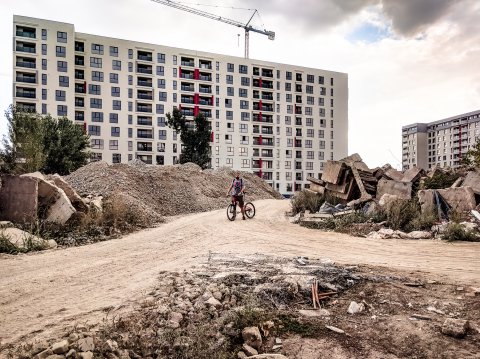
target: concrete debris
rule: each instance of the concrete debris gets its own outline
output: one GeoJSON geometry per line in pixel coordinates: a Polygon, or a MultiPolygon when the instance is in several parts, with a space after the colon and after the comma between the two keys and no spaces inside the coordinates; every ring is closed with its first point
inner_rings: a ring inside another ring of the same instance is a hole
{"type": "Polygon", "coordinates": [[[57,243],[53,240],[45,240],[39,237],[24,231],[17,228],[5,228],[0,230],[0,233],[9,240],[9,242],[19,249],[23,249],[31,247],[41,247],[47,249],[52,249],[57,247],[57,243]]]}
{"type": "Polygon", "coordinates": [[[466,320],[457,319],[451,318],[447,318],[444,322],[442,326],[441,332],[445,335],[457,338],[463,338],[466,334],[469,327],[469,322],[466,320]]]}
{"type": "Polygon", "coordinates": [[[389,180],[383,178],[378,181],[377,188],[377,197],[380,198],[385,194],[394,195],[402,199],[410,199],[412,194],[412,182],[405,182],[393,180],[389,180]]]}
{"type": "Polygon", "coordinates": [[[468,172],[464,180],[463,181],[462,186],[467,187],[471,187],[473,191],[476,195],[480,195],[480,169],[475,169],[477,170],[468,172]]]}
{"type": "Polygon", "coordinates": [[[258,327],[247,327],[243,329],[242,334],[243,339],[247,345],[248,345],[258,350],[261,347],[262,343],[262,339],[260,331],[258,327]]]}
{"type": "Polygon", "coordinates": [[[365,310],[365,306],[364,303],[358,303],[354,301],[351,301],[347,311],[350,314],[356,314],[364,311],[365,310]]]}
{"type": "Polygon", "coordinates": [[[29,177],[24,177],[5,175],[0,178],[1,183],[0,188],[0,201],[1,205],[0,210],[0,220],[10,221],[16,223],[31,223],[35,221],[37,217],[38,207],[38,199],[37,195],[38,191],[38,183],[36,179],[29,177]]]}
{"type": "Polygon", "coordinates": [[[325,325],[326,328],[334,332],[341,334],[345,334],[345,331],[336,327],[328,325],[325,325]]]}

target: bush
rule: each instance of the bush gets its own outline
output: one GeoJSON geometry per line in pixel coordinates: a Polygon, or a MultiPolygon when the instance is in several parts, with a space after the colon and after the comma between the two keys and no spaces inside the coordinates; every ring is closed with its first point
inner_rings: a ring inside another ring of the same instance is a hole
{"type": "Polygon", "coordinates": [[[12,254],[25,253],[32,251],[40,251],[45,249],[46,245],[41,242],[34,241],[34,235],[27,232],[23,239],[23,246],[19,247],[12,243],[10,236],[7,235],[4,230],[0,230],[0,253],[12,254]]]}
{"type": "Polygon", "coordinates": [[[399,199],[392,202],[386,207],[387,220],[389,227],[395,230],[400,230],[408,232],[412,231],[414,229],[413,220],[421,216],[420,206],[416,199],[399,199]]]}
{"type": "Polygon", "coordinates": [[[325,201],[324,197],[319,194],[307,190],[303,190],[296,193],[291,200],[291,205],[293,216],[306,210],[308,210],[313,213],[318,211],[321,206],[325,201]]]}
{"type": "Polygon", "coordinates": [[[453,173],[439,173],[434,176],[435,177],[429,178],[425,178],[423,185],[423,189],[440,189],[449,188],[460,176],[459,174],[453,173]]]}
{"type": "Polygon", "coordinates": [[[480,236],[473,231],[467,230],[464,226],[459,223],[454,222],[449,224],[444,232],[441,237],[443,240],[450,241],[465,241],[476,242],[480,241],[480,236]]]}

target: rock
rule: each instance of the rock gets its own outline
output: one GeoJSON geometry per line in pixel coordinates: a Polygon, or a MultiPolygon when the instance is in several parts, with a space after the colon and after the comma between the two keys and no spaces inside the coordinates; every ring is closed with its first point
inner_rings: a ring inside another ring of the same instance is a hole
{"type": "Polygon", "coordinates": [[[0,221],[0,229],[5,228],[10,228],[14,227],[13,223],[9,221],[0,221]]]}
{"type": "Polygon", "coordinates": [[[170,313],[170,318],[169,318],[171,321],[180,323],[183,319],[183,315],[181,313],[177,312],[174,312],[170,313]]]}
{"type": "Polygon", "coordinates": [[[108,339],[104,344],[104,350],[108,352],[113,352],[117,350],[118,350],[118,343],[116,341],[108,339]]]}
{"type": "Polygon", "coordinates": [[[77,346],[79,350],[79,351],[84,352],[93,351],[95,347],[94,342],[92,337],[84,337],[86,338],[79,339],[77,342],[77,346]]]}
{"type": "Polygon", "coordinates": [[[74,349],[70,349],[68,353],[66,354],[66,358],[75,358],[76,356],[76,350],[74,349]]]}
{"type": "Polygon", "coordinates": [[[54,354],[52,350],[53,349],[47,349],[37,354],[32,358],[34,359],[45,359],[49,356],[54,354]]]}
{"type": "Polygon", "coordinates": [[[79,336],[77,333],[71,333],[68,337],[68,339],[69,343],[73,343],[77,342],[80,337],[79,336]]]}
{"type": "Polygon", "coordinates": [[[280,345],[278,344],[282,344],[282,339],[280,338],[276,338],[275,340],[275,344],[280,345]]]}
{"type": "Polygon", "coordinates": [[[410,318],[411,319],[426,320],[430,320],[433,319],[429,316],[418,314],[412,314],[410,318]]]}
{"type": "Polygon", "coordinates": [[[45,206],[46,210],[44,217],[45,221],[60,224],[65,224],[76,211],[69,199],[63,190],[59,188],[52,182],[42,180],[38,180],[38,201],[39,207],[45,206]]]}
{"type": "Polygon", "coordinates": [[[20,175],[20,177],[28,177],[38,179],[45,180],[45,176],[41,173],[37,171],[38,172],[29,173],[20,175]]]}
{"type": "Polygon", "coordinates": [[[463,338],[466,334],[469,326],[469,322],[466,320],[457,319],[451,318],[447,318],[444,322],[442,326],[441,332],[445,335],[457,338],[463,338]]]}
{"type": "Polygon", "coordinates": [[[65,359],[65,356],[57,354],[52,354],[54,355],[50,355],[45,359],[65,359]]]}
{"type": "Polygon", "coordinates": [[[327,325],[325,325],[325,329],[326,328],[332,331],[340,334],[344,334],[346,332],[344,331],[343,330],[333,326],[327,325]]]}
{"type": "Polygon", "coordinates": [[[35,246],[42,247],[46,249],[52,249],[57,247],[57,243],[53,240],[45,240],[39,237],[17,228],[7,228],[2,230],[2,233],[8,238],[10,242],[18,248],[24,249],[30,246],[35,246]]]}
{"type": "Polygon", "coordinates": [[[257,327],[247,327],[242,330],[242,336],[245,343],[254,348],[258,350],[261,347],[262,343],[262,339],[259,328],[257,327]]]}
{"type": "Polygon", "coordinates": [[[216,299],[212,296],[205,302],[206,305],[210,307],[214,307],[218,309],[220,309],[222,307],[222,303],[216,299]]]}
{"type": "Polygon", "coordinates": [[[212,296],[219,301],[222,299],[222,293],[220,291],[216,291],[214,292],[213,292],[212,296]]]}
{"type": "Polygon", "coordinates": [[[239,351],[237,354],[237,358],[242,359],[248,358],[247,357],[247,356],[243,351],[239,351]]]}
{"type": "Polygon", "coordinates": [[[288,359],[287,357],[281,354],[277,354],[265,353],[266,354],[261,354],[250,357],[252,359],[288,359]]]}
{"type": "Polygon", "coordinates": [[[327,317],[331,315],[331,314],[328,310],[324,309],[314,310],[316,309],[312,310],[301,310],[297,311],[303,316],[308,317],[327,317]]]}
{"type": "Polygon", "coordinates": [[[248,357],[250,357],[258,354],[258,351],[252,347],[245,343],[244,343],[242,347],[242,349],[247,356],[248,357]]]}
{"type": "Polygon", "coordinates": [[[48,342],[44,340],[40,341],[37,341],[32,344],[32,347],[30,353],[33,355],[37,354],[46,350],[49,348],[48,342]]]}
{"type": "Polygon", "coordinates": [[[272,348],[272,350],[276,351],[282,348],[284,346],[280,345],[274,345],[272,348]]]}
{"type": "Polygon", "coordinates": [[[93,359],[93,353],[90,351],[86,351],[88,352],[83,352],[78,354],[78,357],[81,359],[93,359]]]}
{"type": "Polygon", "coordinates": [[[395,238],[393,239],[402,238],[406,238],[407,234],[401,231],[396,231],[392,229],[387,228],[383,228],[378,231],[374,232],[370,232],[367,236],[367,238],[382,239],[390,239],[395,238]]]}
{"type": "Polygon", "coordinates": [[[54,343],[51,348],[54,354],[62,354],[68,352],[69,348],[69,344],[67,340],[62,340],[62,341],[54,343]]]}
{"type": "Polygon", "coordinates": [[[97,196],[99,197],[95,197],[90,200],[90,208],[98,212],[102,212],[103,210],[103,197],[101,196],[97,196]]]}
{"type": "Polygon", "coordinates": [[[413,231],[409,233],[407,233],[407,238],[410,239],[431,239],[433,236],[431,232],[425,231],[413,231]]]}
{"type": "Polygon", "coordinates": [[[358,303],[354,301],[352,301],[349,306],[347,312],[350,314],[354,314],[359,313],[364,311],[365,307],[364,303],[358,303]]]}
{"type": "Polygon", "coordinates": [[[58,174],[54,174],[53,176],[49,176],[49,179],[54,182],[54,183],[58,188],[62,189],[68,198],[75,209],[82,212],[87,213],[89,209],[87,205],[83,200],[69,184],[58,174]]]}
{"type": "Polygon", "coordinates": [[[429,306],[428,308],[427,306],[427,310],[431,312],[437,313],[438,314],[442,315],[446,314],[442,311],[432,306],[429,306]]]}
{"type": "Polygon", "coordinates": [[[299,222],[301,218],[301,213],[298,213],[298,214],[294,216],[289,218],[289,222],[293,224],[295,224],[299,222]]]}

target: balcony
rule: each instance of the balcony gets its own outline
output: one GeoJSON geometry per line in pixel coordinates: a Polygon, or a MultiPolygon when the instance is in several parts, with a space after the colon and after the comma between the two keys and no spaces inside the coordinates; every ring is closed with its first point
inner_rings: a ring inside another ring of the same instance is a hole
{"type": "Polygon", "coordinates": [[[261,134],[268,135],[273,135],[273,128],[271,127],[263,127],[261,132],[263,133],[261,134]]]}
{"type": "Polygon", "coordinates": [[[271,123],[273,123],[273,116],[269,115],[264,115],[260,116],[259,114],[253,114],[253,118],[252,116],[254,122],[271,123]]]}
{"type": "Polygon", "coordinates": [[[148,142],[137,142],[137,151],[144,152],[153,152],[153,148],[152,143],[148,142]]]}
{"type": "Polygon", "coordinates": [[[137,138],[144,138],[153,139],[153,130],[151,130],[137,129],[137,138]]]}
{"type": "Polygon", "coordinates": [[[199,92],[204,93],[212,93],[211,86],[204,86],[200,85],[199,90],[199,92]]]}
{"type": "Polygon", "coordinates": [[[200,73],[199,76],[199,80],[204,81],[212,81],[212,78],[211,74],[204,73],[200,73]]]}
{"type": "Polygon", "coordinates": [[[273,173],[271,172],[264,172],[262,175],[262,179],[264,179],[266,181],[272,181],[273,179],[273,173]]]}
{"type": "Polygon", "coordinates": [[[262,100],[273,101],[273,94],[266,94],[262,93],[262,100]]]}
{"type": "Polygon", "coordinates": [[[181,66],[195,67],[194,59],[192,58],[185,57],[181,57],[181,66]]]}
{"type": "Polygon", "coordinates": [[[31,83],[35,84],[36,82],[36,74],[24,73],[17,72],[16,77],[16,81],[19,82],[27,83],[31,83]]]}
{"type": "Polygon", "coordinates": [[[186,108],[182,108],[180,111],[183,116],[194,116],[194,110],[192,109],[186,108]]]}
{"type": "Polygon", "coordinates": [[[32,99],[36,98],[36,90],[34,89],[30,89],[26,88],[18,87],[16,91],[16,97],[27,98],[32,98],[32,99]]]}
{"type": "Polygon", "coordinates": [[[296,81],[302,82],[302,74],[297,73],[296,76],[296,81]]]}
{"type": "Polygon", "coordinates": [[[36,30],[37,29],[23,26],[17,26],[16,29],[16,36],[31,38],[35,39],[36,37],[36,30]]]}
{"type": "Polygon", "coordinates": [[[192,104],[194,104],[194,100],[193,96],[186,96],[182,95],[181,98],[181,103],[192,104]]]}
{"type": "Polygon", "coordinates": [[[194,84],[186,83],[182,83],[181,86],[181,91],[195,92],[194,91],[194,84]]]}
{"type": "Polygon", "coordinates": [[[84,116],[84,112],[82,111],[75,111],[75,115],[74,119],[77,121],[84,121],[85,117],[84,116]]]}
{"type": "Polygon", "coordinates": [[[146,126],[152,126],[152,118],[150,117],[138,116],[137,119],[137,125],[146,126]]]}
{"type": "Polygon", "coordinates": [[[194,79],[194,73],[189,71],[182,71],[180,75],[180,78],[187,79],[194,79]]]}
{"type": "Polygon", "coordinates": [[[85,51],[84,44],[83,42],[75,41],[75,52],[83,52],[85,51]]]}
{"type": "Polygon", "coordinates": [[[199,65],[200,69],[206,69],[211,70],[212,68],[212,62],[210,61],[203,60],[199,60],[199,65]]]}
{"type": "Polygon", "coordinates": [[[260,76],[260,71],[258,67],[253,67],[253,75],[256,76],[260,76]]]}
{"type": "Polygon", "coordinates": [[[152,74],[152,66],[150,65],[141,64],[137,64],[137,70],[136,68],[137,73],[148,74],[152,74]]]}
{"type": "Polygon", "coordinates": [[[82,84],[77,84],[76,82],[75,87],[75,93],[81,93],[85,94],[86,92],[86,85],[82,84]]]}
{"type": "Polygon", "coordinates": [[[257,169],[261,168],[261,165],[259,160],[256,160],[252,159],[252,167],[253,169],[257,169]]]}
{"type": "Polygon", "coordinates": [[[273,70],[269,69],[262,69],[262,77],[274,78],[273,77],[273,70]]]}
{"type": "Polygon", "coordinates": [[[22,112],[36,112],[36,105],[33,103],[17,102],[16,105],[16,109],[22,112]]]}
{"type": "Polygon", "coordinates": [[[137,54],[137,58],[138,60],[151,62],[152,60],[152,53],[150,52],[142,51],[138,51],[137,54]]]}
{"type": "Polygon", "coordinates": [[[213,99],[210,97],[199,97],[199,104],[205,106],[213,106],[213,99]]]}
{"type": "Polygon", "coordinates": [[[75,62],[74,62],[76,66],[83,66],[85,65],[84,58],[85,57],[76,55],[75,58],[75,62]]]}
{"type": "Polygon", "coordinates": [[[85,103],[84,98],[75,98],[75,107],[84,107],[85,103]]]}
{"type": "Polygon", "coordinates": [[[295,91],[298,92],[302,92],[302,85],[297,84],[295,87],[295,91]]]}
{"type": "Polygon", "coordinates": [[[151,105],[143,104],[137,104],[137,112],[152,113],[152,107],[151,105]]]}
{"type": "Polygon", "coordinates": [[[153,100],[153,94],[150,90],[150,92],[144,91],[137,91],[137,99],[148,100],[153,100]]]}
{"type": "Polygon", "coordinates": [[[16,49],[16,51],[20,52],[35,53],[36,53],[36,44],[32,43],[17,42],[16,49]]]}
{"type": "Polygon", "coordinates": [[[75,79],[80,80],[84,80],[85,76],[84,78],[84,71],[82,70],[75,70],[75,79]]]}
{"type": "Polygon", "coordinates": [[[36,59],[26,58],[17,57],[16,61],[16,65],[17,67],[30,68],[36,68],[36,59]]]}
{"type": "Polygon", "coordinates": [[[199,110],[199,114],[203,115],[207,119],[212,117],[211,112],[211,110],[207,110],[201,109],[199,110]]]}
{"type": "Polygon", "coordinates": [[[137,86],[148,87],[152,87],[152,81],[151,79],[138,77],[137,80],[137,86]]]}

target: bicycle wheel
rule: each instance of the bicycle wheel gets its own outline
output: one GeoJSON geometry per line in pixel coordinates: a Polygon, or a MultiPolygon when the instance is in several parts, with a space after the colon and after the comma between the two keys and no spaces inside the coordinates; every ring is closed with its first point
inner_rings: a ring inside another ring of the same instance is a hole
{"type": "Polygon", "coordinates": [[[247,202],[244,206],[244,211],[246,216],[251,219],[252,218],[254,217],[256,212],[255,207],[252,202],[247,202]]]}
{"type": "Polygon", "coordinates": [[[236,216],[236,206],[232,204],[229,204],[228,208],[227,206],[227,217],[230,221],[234,221],[236,216]]]}

